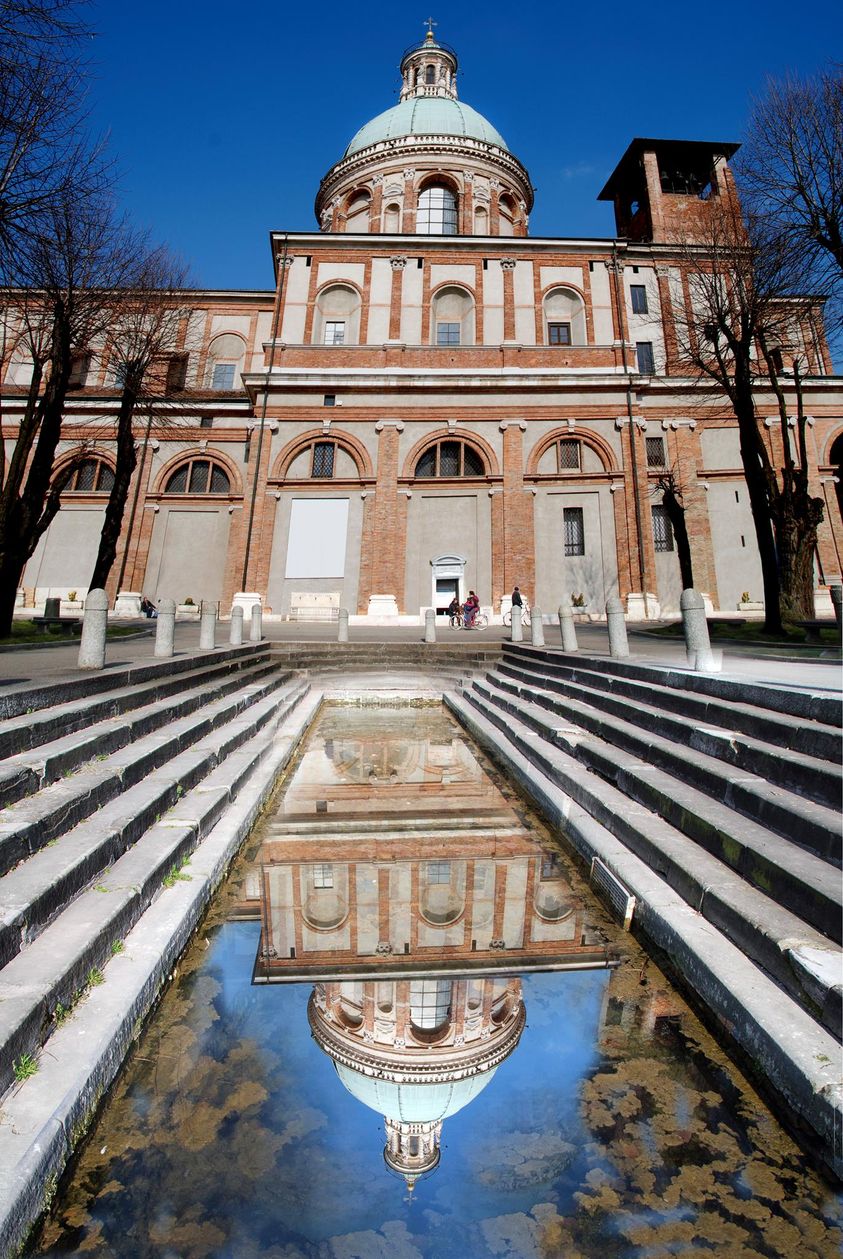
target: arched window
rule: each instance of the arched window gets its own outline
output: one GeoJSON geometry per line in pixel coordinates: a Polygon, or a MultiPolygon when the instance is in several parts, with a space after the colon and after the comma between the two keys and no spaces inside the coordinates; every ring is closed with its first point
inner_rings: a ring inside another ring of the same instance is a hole
{"type": "Polygon", "coordinates": [[[449,187],[434,184],[425,188],[419,196],[416,229],[419,234],[446,235],[457,234],[458,226],[457,199],[455,194],[449,187]]]}
{"type": "Polygon", "coordinates": [[[416,465],[415,476],[419,478],[440,477],[479,477],[485,475],[485,465],[479,453],[467,442],[461,440],[445,439],[430,447],[422,454],[416,465]]]}
{"type": "Polygon", "coordinates": [[[454,286],[446,286],[435,293],[431,307],[432,321],[432,339],[434,344],[440,346],[472,345],[474,341],[474,303],[471,294],[461,288],[454,286]]]}
{"type": "Polygon", "coordinates": [[[239,375],[243,369],[246,347],[242,337],[232,333],[226,333],[214,338],[209,347],[206,386],[214,390],[231,391],[239,387],[239,375]]]}
{"type": "Polygon", "coordinates": [[[435,85],[436,79],[436,73],[434,65],[428,65],[425,69],[425,85],[435,85]]]}
{"type": "Polygon", "coordinates": [[[348,345],[357,344],[359,336],[360,298],[356,290],[345,285],[330,285],[317,296],[313,335],[315,344],[334,345],[348,345]]]}
{"type": "Polygon", "coordinates": [[[371,200],[370,193],[366,190],[360,190],[353,195],[346,212],[346,232],[368,233],[370,224],[370,212],[371,200]]]}
{"type": "Polygon", "coordinates": [[[499,235],[504,236],[510,236],[514,235],[514,223],[516,215],[516,210],[514,201],[508,195],[504,194],[499,197],[499,235]]]}
{"type": "Polygon", "coordinates": [[[546,344],[559,346],[582,345],[586,344],[586,329],[584,305],[581,297],[574,290],[559,288],[548,292],[543,301],[546,344]]]}
{"type": "Polygon", "coordinates": [[[199,457],[188,460],[177,468],[170,476],[166,484],[164,492],[170,494],[229,494],[231,487],[228,474],[220,465],[206,458],[199,457]]]}
{"type": "Polygon", "coordinates": [[[65,488],[66,493],[109,493],[114,486],[114,473],[110,466],[101,459],[91,458],[83,460],[77,464],[65,488]]]}
{"type": "Polygon", "coordinates": [[[434,979],[412,980],[410,984],[410,1016],[413,1027],[421,1031],[432,1032],[439,1030],[448,1022],[451,1005],[451,982],[446,979],[434,979]]]}
{"type": "Polygon", "coordinates": [[[832,443],[829,455],[829,460],[833,470],[833,474],[836,478],[835,490],[837,498],[838,508],[843,518],[843,433],[832,443]]]}
{"type": "Polygon", "coordinates": [[[299,449],[287,468],[286,475],[287,480],[322,479],[356,479],[359,475],[358,465],[347,449],[338,441],[327,435],[315,439],[299,449]]]}

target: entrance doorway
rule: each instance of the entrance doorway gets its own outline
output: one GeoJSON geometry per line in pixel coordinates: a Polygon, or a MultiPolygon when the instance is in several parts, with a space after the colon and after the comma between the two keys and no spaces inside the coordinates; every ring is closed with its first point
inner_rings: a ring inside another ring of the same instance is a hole
{"type": "Polygon", "coordinates": [[[446,615],[451,601],[455,596],[460,602],[459,578],[455,577],[436,578],[436,594],[435,610],[437,615],[442,616],[446,615]]]}
{"type": "Polygon", "coordinates": [[[466,562],[465,558],[451,554],[441,556],[431,560],[432,574],[432,603],[437,616],[445,616],[450,602],[455,597],[462,603],[463,597],[464,573],[466,562]]]}

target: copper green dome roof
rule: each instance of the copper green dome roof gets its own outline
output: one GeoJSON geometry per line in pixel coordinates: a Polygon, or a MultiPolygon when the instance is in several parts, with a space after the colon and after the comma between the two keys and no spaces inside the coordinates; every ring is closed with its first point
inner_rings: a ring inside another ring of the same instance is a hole
{"type": "Polygon", "coordinates": [[[508,146],[498,131],[478,112],[461,101],[447,97],[420,96],[405,100],[371,120],[356,133],[345,151],[345,157],[350,156],[371,145],[412,135],[466,137],[494,145],[508,152],[508,146]]]}

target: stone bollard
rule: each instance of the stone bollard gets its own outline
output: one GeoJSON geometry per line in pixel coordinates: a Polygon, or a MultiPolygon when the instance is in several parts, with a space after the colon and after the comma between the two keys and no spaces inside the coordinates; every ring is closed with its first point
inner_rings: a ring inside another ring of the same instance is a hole
{"type": "Polygon", "coordinates": [[[705,611],[704,601],[701,595],[692,588],[687,588],[681,593],[680,604],[688,664],[693,668],[698,668],[697,660],[701,653],[711,653],[710,641],[705,611]]]}
{"type": "Polygon", "coordinates": [[[243,629],[244,613],[243,606],[233,606],[231,612],[229,641],[231,646],[240,646],[243,642],[243,629]]]}
{"type": "Polygon", "coordinates": [[[105,651],[109,601],[104,589],[94,589],[89,591],[86,598],[78,659],[78,669],[103,669],[105,661],[105,651]]]}
{"type": "Polygon", "coordinates": [[[510,642],[519,642],[523,641],[522,614],[522,609],[516,606],[511,609],[511,629],[510,642]]]}
{"type": "Polygon", "coordinates": [[[200,633],[199,650],[212,650],[215,646],[215,640],[217,613],[217,606],[215,602],[203,600],[201,604],[200,621],[200,633]]]}
{"type": "Polygon", "coordinates": [[[341,607],[338,611],[338,633],[337,642],[349,642],[349,613],[347,609],[341,607]]]}
{"type": "Polygon", "coordinates": [[[427,609],[425,612],[425,622],[424,643],[436,643],[435,609],[427,609]]]}
{"type": "Polygon", "coordinates": [[[262,639],[262,608],[260,604],[256,603],[252,606],[251,613],[250,642],[260,642],[262,639]]]}
{"type": "Polygon", "coordinates": [[[541,647],[545,645],[544,635],[541,610],[533,606],[530,612],[531,640],[531,645],[541,647]]]}
{"type": "Polygon", "coordinates": [[[176,607],[174,600],[164,598],[159,601],[154,653],[155,657],[172,657],[174,653],[174,642],[176,607]]]}
{"type": "Polygon", "coordinates": [[[617,597],[611,597],[606,604],[606,609],[610,651],[611,658],[623,658],[629,656],[629,650],[624,609],[622,601],[617,597]]]}
{"type": "Polygon", "coordinates": [[[566,605],[560,605],[558,609],[558,616],[563,650],[567,652],[578,652],[578,644],[576,634],[576,630],[571,607],[566,605]]]}
{"type": "Polygon", "coordinates": [[[835,584],[830,587],[830,595],[834,610],[839,638],[843,632],[843,587],[839,584],[835,584]]]}

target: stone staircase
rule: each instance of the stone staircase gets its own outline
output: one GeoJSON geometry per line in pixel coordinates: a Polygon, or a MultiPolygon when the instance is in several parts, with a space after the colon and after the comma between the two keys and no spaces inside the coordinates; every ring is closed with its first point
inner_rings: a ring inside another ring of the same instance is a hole
{"type": "Polygon", "coordinates": [[[419,642],[370,642],[360,641],[315,643],[311,642],[287,643],[274,642],[271,648],[275,662],[308,674],[359,672],[423,671],[452,678],[492,667],[501,659],[502,643],[469,634],[459,635],[459,631],[446,631],[453,636],[453,641],[438,641],[434,644],[419,642]]]}
{"type": "Polygon", "coordinates": [[[786,1101],[793,1117],[819,1134],[825,1161],[841,1173],[841,995],[843,991],[841,940],[841,706],[837,697],[622,661],[575,656],[530,646],[505,644],[499,667],[465,684],[450,706],[469,731],[515,779],[588,861],[598,856],[637,898],[634,923],[667,957],[669,964],[725,1031],[760,1081],[786,1101]]]}
{"type": "MultiPolygon", "coordinates": [[[[49,685],[7,688],[0,702],[0,957],[0,1092],[13,1085],[16,1065],[38,1054],[87,990],[107,976],[127,934],[140,923],[150,906],[180,878],[193,853],[235,802],[252,790],[255,813],[312,717],[315,704],[307,682],[278,663],[264,643],[75,677],[49,685]]],[[[213,888],[210,884],[194,915],[196,920],[213,888]]]]}

